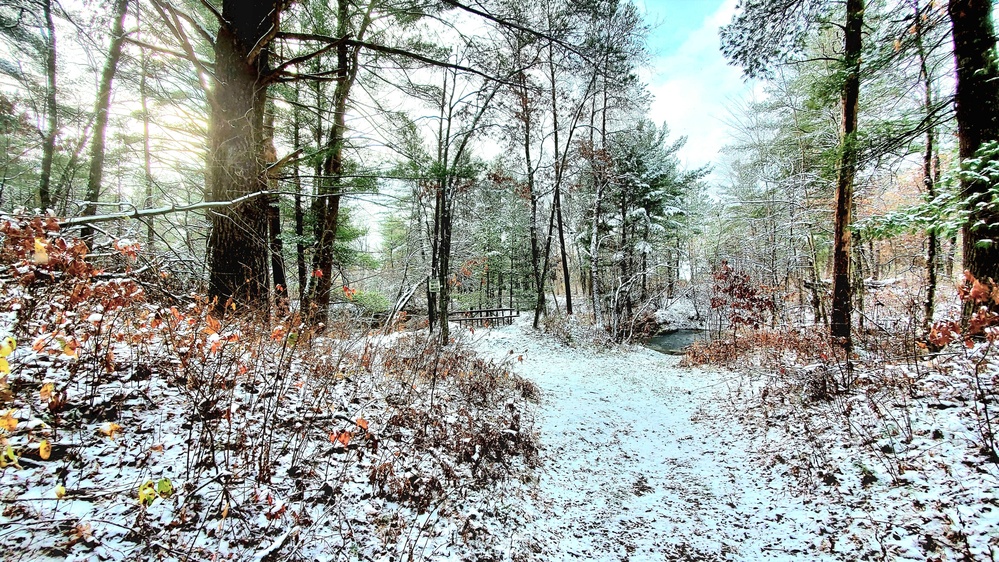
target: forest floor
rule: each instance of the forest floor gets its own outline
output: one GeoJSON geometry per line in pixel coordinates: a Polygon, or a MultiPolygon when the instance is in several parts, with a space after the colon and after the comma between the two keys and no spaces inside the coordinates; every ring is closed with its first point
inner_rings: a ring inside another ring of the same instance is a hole
{"type": "Polygon", "coordinates": [[[632,346],[610,349],[567,347],[551,339],[531,337],[522,325],[492,330],[477,343],[481,352],[499,358],[512,352],[524,358],[513,368],[539,385],[545,394],[536,421],[542,445],[540,481],[530,502],[535,518],[523,531],[531,536],[529,545],[542,559],[663,560],[766,559],[804,557],[812,529],[805,500],[789,494],[750,458],[738,428],[711,413],[728,394],[734,375],[717,370],[679,367],[680,358],[632,346]]]}
{"type": "Polygon", "coordinates": [[[523,324],[491,330],[476,339],[479,352],[495,358],[516,356],[512,369],[541,386],[543,396],[536,422],[542,451],[538,482],[525,497],[526,522],[513,542],[525,545],[538,559],[653,560],[994,560],[999,551],[999,469],[978,455],[967,406],[930,392],[906,406],[912,438],[887,456],[878,440],[862,445],[859,419],[852,431],[822,404],[812,407],[781,398],[782,408],[766,403],[766,377],[751,376],[751,370],[680,367],[680,359],[635,346],[605,347],[565,345],[549,337],[540,337],[523,324]],[[892,466],[903,468],[893,479],[892,466]]]}
{"type": "MultiPolygon", "coordinates": [[[[730,367],[683,367],[681,359],[634,345],[608,345],[571,322],[558,337],[530,329],[525,316],[512,326],[457,334],[458,342],[440,349],[425,332],[318,337],[308,346],[282,323],[269,329],[222,325],[194,308],[151,313],[135,334],[150,334],[148,343],[118,342],[113,357],[83,347],[71,357],[59,339],[45,334],[13,351],[0,419],[7,444],[0,458],[0,558],[7,560],[478,560],[688,560],[995,560],[999,555],[999,466],[982,445],[982,419],[988,419],[996,372],[985,347],[955,350],[912,366],[873,361],[859,367],[851,390],[823,398],[809,385],[834,363],[763,368],[747,358],[730,367]],[[164,326],[184,345],[186,362],[170,359],[164,326]],[[984,376],[970,376],[969,359],[984,376]]],[[[83,311],[79,330],[97,330],[96,317],[83,311]]]]}

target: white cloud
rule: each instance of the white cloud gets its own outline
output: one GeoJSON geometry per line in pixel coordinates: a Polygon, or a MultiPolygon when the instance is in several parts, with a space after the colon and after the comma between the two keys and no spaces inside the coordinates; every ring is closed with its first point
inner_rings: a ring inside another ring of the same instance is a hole
{"type": "Polygon", "coordinates": [[[725,121],[729,119],[729,109],[734,101],[742,99],[752,91],[752,86],[743,81],[740,69],[729,65],[721,53],[718,32],[719,27],[729,22],[735,11],[736,0],[725,0],[719,8],[704,20],[698,28],[690,33],[679,48],[655,60],[648,79],[650,91],[654,97],[649,118],[658,123],[666,123],[670,128],[673,137],[684,135],[688,137],[687,143],[680,153],[681,160],[688,168],[718,162],[718,152],[728,142],[729,136],[725,121]]]}

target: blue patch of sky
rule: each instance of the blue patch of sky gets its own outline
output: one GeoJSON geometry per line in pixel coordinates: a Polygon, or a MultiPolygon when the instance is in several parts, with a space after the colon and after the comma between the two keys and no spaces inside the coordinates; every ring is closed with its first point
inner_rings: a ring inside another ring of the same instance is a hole
{"type": "Polygon", "coordinates": [[[676,51],[688,40],[689,36],[700,28],[706,19],[717,11],[725,0],[637,0],[636,3],[646,16],[646,21],[651,27],[648,42],[652,57],[668,56],[676,51]]]}

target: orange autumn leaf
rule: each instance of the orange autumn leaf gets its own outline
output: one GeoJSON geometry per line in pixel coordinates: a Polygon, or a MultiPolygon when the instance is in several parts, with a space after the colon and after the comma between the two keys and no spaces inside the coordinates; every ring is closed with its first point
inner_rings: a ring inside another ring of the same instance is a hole
{"type": "Polygon", "coordinates": [[[122,427],[116,423],[106,423],[100,427],[100,432],[113,440],[117,432],[121,431],[122,427]]]}
{"type": "Polygon", "coordinates": [[[272,332],[270,338],[274,341],[279,341],[284,338],[286,334],[286,330],[283,325],[278,325],[280,326],[275,327],[272,332]]]}
{"type": "Polygon", "coordinates": [[[349,432],[343,431],[345,432],[332,432],[330,435],[330,441],[335,444],[338,443],[345,447],[348,445],[353,435],[349,432]]]}
{"type": "Polygon", "coordinates": [[[368,428],[368,421],[363,418],[358,418],[356,421],[356,425],[361,428],[361,429],[366,431],[368,428]]]}
{"type": "Polygon", "coordinates": [[[969,295],[970,299],[977,303],[985,302],[989,300],[992,292],[990,287],[976,279],[973,283],[971,291],[969,295]]]}
{"type": "Polygon", "coordinates": [[[11,409],[6,412],[3,416],[0,416],[0,428],[8,432],[8,433],[13,432],[16,428],[18,421],[13,415],[15,410],[11,409]]]}
{"type": "Polygon", "coordinates": [[[54,383],[49,382],[44,384],[39,391],[40,399],[44,402],[51,402],[55,389],[54,383]]]}
{"type": "Polygon", "coordinates": [[[202,330],[206,333],[210,334],[214,334],[218,332],[221,328],[221,323],[210,315],[207,315],[206,320],[207,326],[202,330]]]}

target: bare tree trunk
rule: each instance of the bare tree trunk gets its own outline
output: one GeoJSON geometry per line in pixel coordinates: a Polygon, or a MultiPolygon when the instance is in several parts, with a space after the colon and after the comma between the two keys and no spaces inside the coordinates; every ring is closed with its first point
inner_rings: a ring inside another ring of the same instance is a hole
{"type": "Polygon", "coordinates": [[[598,230],[599,224],[600,208],[603,188],[600,179],[596,177],[596,192],[594,198],[593,212],[590,242],[590,268],[589,272],[592,303],[595,324],[599,327],[603,327],[603,323],[598,280],[598,273],[599,261],[598,257],[599,247],[599,235],[598,230]]]}
{"type": "Polygon", "coordinates": [[[846,72],[842,96],[842,122],[841,151],[836,190],[834,237],[833,303],[832,310],[831,335],[848,354],[852,350],[851,323],[850,232],[854,182],[858,155],[858,150],[856,137],[860,79],[859,75],[862,43],[864,0],[847,0],[844,46],[844,68],[846,72]]]}
{"type": "MultiPolygon", "coordinates": [[[[350,48],[344,41],[337,44],[337,80],[333,97],[333,120],[327,145],[328,153],[323,163],[323,178],[320,184],[319,212],[317,218],[318,231],[316,251],[313,262],[314,275],[311,279],[307,302],[303,303],[303,309],[312,323],[325,323],[328,319],[333,273],[334,253],[343,185],[344,161],[344,150],[346,135],[346,117],[347,104],[358,70],[359,47],[350,48]]],[[[337,37],[347,37],[351,32],[349,21],[351,0],[337,0],[337,37]]],[[[370,21],[374,0],[368,6],[355,35],[358,40],[363,39],[370,21]]]]}
{"type": "MultiPolygon", "coordinates": [[[[564,171],[564,164],[560,156],[559,119],[557,92],[557,83],[555,74],[554,45],[549,42],[549,55],[550,85],[554,154],[554,171],[555,177],[554,186],[553,203],[556,215],[559,243],[560,259],[563,277],[566,303],[566,315],[573,315],[571,281],[568,263],[568,256],[565,243],[563,218],[561,204],[561,187],[564,171]]],[[[581,100],[581,105],[585,102],[581,100]]]]}
{"type": "MultiPolygon", "coordinates": [[[[318,195],[316,224],[317,224],[316,246],[307,300],[303,304],[303,309],[311,324],[327,323],[331,296],[334,252],[342,191],[343,153],[346,130],[345,118],[347,101],[357,68],[350,66],[351,58],[348,45],[342,42],[337,47],[337,80],[333,96],[333,121],[326,146],[327,154],[323,163],[318,195]]],[[[338,0],[337,23],[337,35],[344,38],[349,32],[348,20],[350,7],[348,0],[338,0]]],[[[353,57],[356,64],[356,50],[353,57]]]]}
{"type": "Polygon", "coordinates": [[[817,251],[812,232],[810,229],[808,233],[809,253],[809,272],[811,280],[811,300],[814,313],[814,320],[816,323],[821,322],[828,327],[829,322],[823,300],[824,287],[818,270],[817,257],[817,251]]]}
{"type": "MultiPolygon", "coordinates": [[[[541,275],[543,284],[547,282],[550,269],[550,260],[551,246],[554,235],[555,213],[556,209],[553,206],[550,212],[549,221],[541,263],[541,275]]],[[[542,314],[547,314],[547,306],[542,294],[536,305],[533,327],[536,329],[540,326],[540,318],[542,314]]],[[[558,305],[553,286],[552,291],[552,297],[557,311],[558,305]]]]}
{"type": "MultiPolygon", "coordinates": [[[[446,285],[446,274],[441,274],[441,243],[443,214],[446,183],[443,181],[446,177],[447,169],[441,171],[442,177],[435,182],[434,197],[434,212],[431,235],[431,273],[428,279],[427,295],[429,328],[432,332],[435,328],[437,319],[446,326],[448,317],[438,318],[445,288],[441,282],[443,277],[446,285]]],[[[447,98],[448,76],[445,71],[441,93],[440,110],[438,128],[437,160],[446,167],[447,159],[447,139],[450,134],[451,115],[447,112],[448,104],[447,98]],[[445,122],[449,128],[445,129],[445,122]]]]}
{"type": "Polygon", "coordinates": [[[532,111],[525,73],[521,72],[517,75],[518,85],[517,95],[519,104],[520,118],[523,126],[524,140],[523,146],[525,162],[527,187],[531,208],[529,232],[532,265],[535,287],[535,312],[533,324],[536,329],[539,325],[540,315],[545,308],[545,298],[546,278],[542,263],[543,259],[540,246],[539,233],[539,205],[540,195],[537,191],[535,180],[535,170],[532,166],[531,137],[532,131],[532,111]]]}
{"type": "MultiPolygon", "coordinates": [[[[147,81],[149,70],[145,49],[141,49],[140,58],[141,72],[139,85],[143,124],[144,204],[144,208],[151,209],[154,205],[153,180],[151,163],[152,159],[150,132],[150,118],[148,104],[148,94],[147,81]]],[[[155,242],[155,219],[151,217],[146,220],[147,231],[146,235],[147,249],[152,252],[155,242]]]]}
{"type": "MultiPolygon", "coordinates": [[[[927,271],[927,292],[924,307],[924,326],[930,326],[933,321],[937,282],[939,242],[936,230],[930,229],[928,233],[926,265],[927,271]]],[[[921,76],[923,80],[924,92],[924,110],[929,118],[933,110],[933,99],[932,78],[930,74],[923,39],[924,28],[921,17],[922,13],[918,0],[914,0],[914,29],[921,76]]],[[[930,202],[936,198],[936,176],[939,172],[934,170],[935,138],[935,129],[932,125],[927,129],[923,157],[923,181],[927,191],[926,196],[930,202]]]]}
{"type": "MultiPolygon", "coordinates": [[[[293,180],[295,188],[294,205],[294,218],[296,241],[296,257],[298,289],[300,304],[307,288],[307,267],[305,255],[305,246],[303,242],[305,229],[304,224],[305,214],[302,199],[302,182],[299,165],[299,159],[295,159],[293,170],[293,180]]],[[[292,126],[293,130],[293,150],[297,152],[301,147],[301,118],[299,105],[300,85],[296,82],[295,89],[295,104],[293,108],[292,126]]]]}
{"type": "MultiPolygon", "coordinates": [[[[211,94],[211,110],[209,126],[208,177],[208,195],[211,201],[230,200],[266,189],[263,164],[263,122],[267,89],[265,77],[268,71],[268,50],[263,48],[279,25],[279,14],[285,5],[277,1],[240,2],[228,0],[223,3],[223,19],[215,43],[215,87],[211,94]]],[[[208,241],[210,278],[209,296],[215,303],[215,313],[223,314],[229,301],[238,301],[254,309],[264,309],[268,303],[269,271],[267,237],[267,203],[264,197],[255,197],[239,205],[211,212],[211,230],[208,241]]]]}
{"type": "MultiPolygon", "coordinates": [[[[281,310],[286,310],[288,294],[286,272],[283,257],[283,243],[281,237],[281,218],[278,195],[267,196],[268,247],[275,301],[281,310]]],[[[265,164],[269,166],[277,162],[277,152],[274,143],[274,104],[270,102],[265,112],[264,125],[264,150],[263,159],[265,164]]],[[[272,177],[266,177],[268,191],[277,191],[277,180],[272,177]]]]}
{"type": "Polygon", "coordinates": [[[56,68],[57,68],[55,27],[52,9],[52,0],[45,0],[42,4],[46,26],[45,30],[46,46],[45,59],[46,79],[45,104],[46,120],[46,129],[43,134],[42,153],[39,186],[39,204],[42,210],[52,208],[54,204],[51,197],[51,178],[56,139],[58,134],[58,109],[56,100],[57,86],[56,68]]]}
{"type": "MultiPolygon", "coordinates": [[[[97,206],[101,193],[105,155],[106,131],[109,118],[112,85],[120,58],[124,36],[124,21],[127,12],[128,0],[115,0],[114,19],[110,46],[106,62],[99,85],[95,110],[95,120],[87,189],[85,197],[86,201],[82,214],[86,216],[96,215],[97,206]]],[[[81,238],[92,248],[93,228],[85,223],[81,230],[81,238]]]]}
{"type": "Polygon", "coordinates": [[[449,314],[451,286],[450,281],[450,265],[452,233],[452,199],[449,195],[450,188],[448,175],[445,175],[440,188],[441,194],[440,233],[438,259],[438,280],[440,284],[439,298],[438,303],[439,307],[438,312],[440,324],[440,343],[446,346],[449,342],[449,324],[448,320],[449,314]]]}
{"type": "MultiPolygon", "coordinates": [[[[957,84],[955,100],[959,142],[959,153],[962,161],[972,159],[984,142],[999,140],[999,65],[996,58],[996,39],[992,16],[993,2],[989,0],[949,0],[948,10],[953,26],[954,53],[957,70],[957,84]]],[[[989,193],[989,183],[961,176],[962,192],[968,199],[969,218],[962,228],[964,267],[978,279],[999,279],[999,216],[987,206],[977,204],[989,193]]]]}

